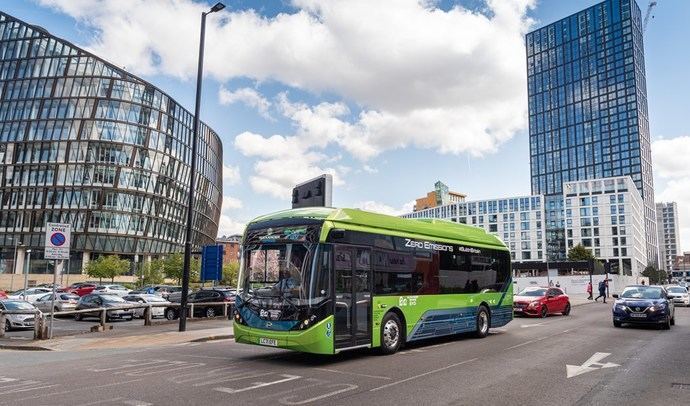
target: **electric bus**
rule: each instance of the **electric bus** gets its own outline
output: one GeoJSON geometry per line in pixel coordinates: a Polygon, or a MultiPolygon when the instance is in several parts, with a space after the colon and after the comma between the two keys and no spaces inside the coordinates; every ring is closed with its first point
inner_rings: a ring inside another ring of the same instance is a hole
{"type": "Polygon", "coordinates": [[[328,354],[364,347],[377,348],[384,354],[394,353],[408,342],[461,333],[472,333],[478,337],[486,337],[490,328],[506,325],[513,318],[510,252],[499,239],[480,228],[438,219],[406,219],[359,210],[317,207],[287,210],[256,218],[248,224],[242,242],[241,261],[233,324],[236,342],[290,349],[309,353],[328,354]]]}

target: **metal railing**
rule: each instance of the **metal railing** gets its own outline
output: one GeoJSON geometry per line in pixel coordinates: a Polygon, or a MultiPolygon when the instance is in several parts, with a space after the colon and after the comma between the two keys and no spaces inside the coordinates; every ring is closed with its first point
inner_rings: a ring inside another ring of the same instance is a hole
{"type": "MultiPolygon", "coordinates": [[[[179,313],[180,303],[149,303],[147,304],[135,304],[112,307],[101,307],[90,309],[61,311],[53,313],[53,317],[83,314],[95,315],[96,313],[99,320],[98,329],[100,331],[104,330],[109,320],[108,312],[127,310],[144,309],[143,319],[144,321],[144,326],[151,326],[153,317],[153,308],[158,308],[173,309],[177,309],[175,318],[179,317],[179,313]]],[[[44,313],[37,309],[32,310],[0,310],[0,338],[4,338],[5,330],[6,315],[34,315],[34,339],[37,340],[47,339],[52,337],[52,332],[48,331],[48,325],[47,321],[51,313],[44,313]]],[[[193,319],[195,306],[204,308],[213,307],[223,307],[222,316],[228,318],[229,310],[234,306],[234,302],[206,302],[202,303],[187,303],[187,312],[188,318],[193,319]]],[[[221,315],[213,315],[216,317],[221,315]]]]}

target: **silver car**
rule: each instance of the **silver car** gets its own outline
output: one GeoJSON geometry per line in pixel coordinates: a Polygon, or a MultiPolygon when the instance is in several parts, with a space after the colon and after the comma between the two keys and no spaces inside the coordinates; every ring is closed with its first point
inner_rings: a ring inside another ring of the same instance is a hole
{"type": "MultiPolygon", "coordinates": [[[[166,305],[170,304],[170,302],[157,295],[153,294],[131,294],[122,298],[125,300],[137,304],[149,304],[166,305]]],[[[156,306],[151,308],[151,318],[160,317],[164,317],[165,306],[160,307],[156,306]]],[[[143,318],[145,309],[143,307],[134,309],[134,317],[143,318]]]]}
{"type": "Polygon", "coordinates": [[[688,292],[687,288],[680,286],[668,286],[666,288],[668,296],[672,299],[675,305],[690,306],[690,296],[688,292]]]}
{"type": "MultiPolygon", "coordinates": [[[[35,313],[28,314],[5,314],[5,325],[0,327],[5,329],[7,331],[14,329],[33,328],[35,323],[35,313]]],[[[0,310],[15,311],[23,310],[30,311],[37,311],[36,307],[28,302],[15,300],[0,300],[0,310]]]]}
{"type": "MultiPolygon", "coordinates": [[[[71,293],[56,293],[54,304],[54,308],[56,312],[74,310],[79,299],[78,295],[71,293]]],[[[52,292],[37,299],[34,304],[37,308],[43,312],[49,313],[51,310],[52,292]]]]}

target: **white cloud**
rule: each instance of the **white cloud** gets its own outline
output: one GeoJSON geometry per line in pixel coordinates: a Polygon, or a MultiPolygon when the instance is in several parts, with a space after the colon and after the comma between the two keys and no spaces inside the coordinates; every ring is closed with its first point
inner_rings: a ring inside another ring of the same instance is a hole
{"type": "Polygon", "coordinates": [[[233,185],[240,183],[241,179],[239,167],[225,164],[223,164],[223,181],[228,184],[233,185]]]}
{"type": "Polygon", "coordinates": [[[684,251],[690,250],[690,203],[690,162],[687,158],[690,154],[690,136],[681,136],[675,138],[658,140],[653,142],[652,147],[653,162],[655,174],[664,181],[665,185],[662,189],[657,186],[655,198],[657,202],[668,202],[675,201],[678,205],[681,245],[684,251]]]}
{"type": "MultiPolygon", "coordinates": [[[[257,159],[250,182],[254,189],[283,199],[292,183],[328,171],[341,181],[338,168],[325,167],[325,148],[341,148],[364,162],[387,150],[412,146],[447,153],[480,156],[491,153],[526,125],[526,98],[524,35],[532,21],[525,15],[535,0],[488,0],[483,14],[456,6],[447,11],[437,8],[434,1],[407,0],[385,1],[353,0],[291,0],[296,11],[266,18],[254,11],[225,10],[207,18],[207,44],[213,44],[213,52],[206,52],[205,71],[222,82],[235,78],[274,82],[316,95],[331,94],[335,102],[320,102],[310,105],[290,101],[285,93],[278,96],[273,106],[293,124],[294,134],[265,135],[245,133],[238,135],[234,144],[245,155],[257,159]],[[290,157],[285,151],[293,151],[299,155],[290,157]]],[[[78,19],[97,34],[85,46],[138,74],[164,74],[187,79],[195,76],[199,15],[208,5],[190,0],[38,0],[78,19]]],[[[221,88],[220,97],[228,102],[240,101],[267,113],[271,102],[250,88],[229,91],[221,88]]]]}
{"type": "Polygon", "coordinates": [[[225,212],[230,210],[242,208],[243,204],[241,200],[231,196],[223,196],[222,207],[222,212],[225,212]]]}
{"type": "Polygon", "coordinates": [[[227,105],[239,102],[244,104],[257,110],[260,115],[266,119],[273,120],[273,119],[269,113],[269,109],[272,104],[254,89],[245,87],[231,91],[221,85],[218,96],[220,104],[227,105]]]}
{"type": "Polygon", "coordinates": [[[415,201],[411,201],[405,204],[400,208],[395,208],[380,202],[372,201],[365,201],[357,204],[354,206],[366,211],[369,211],[377,213],[390,215],[394,216],[398,216],[404,214],[411,213],[414,207],[415,201]]]}
{"type": "Polygon", "coordinates": [[[226,235],[242,234],[246,226],[246,224],[242,222],[236,221],[226,214],[222,214],[220,217],[218,235],[226,235]]]}

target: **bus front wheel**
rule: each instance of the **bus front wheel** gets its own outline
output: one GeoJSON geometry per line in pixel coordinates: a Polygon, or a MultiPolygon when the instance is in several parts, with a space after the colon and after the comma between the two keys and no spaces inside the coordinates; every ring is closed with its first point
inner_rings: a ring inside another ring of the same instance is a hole
{"type": "Polygon", "coordinates": [[[395,353],[401,346],[403,338],[401,321],[395,313],[388,312],[381,323],[380,342],[380,350],[382,354],[387,355],[395,353]]]}
{"type": "Polygon", "coordinates": [[[475,337],[479,338],[483,338],[487,336],[489,331],[490,323],[490,317],[488,309],[485,306],[481,305],[478,309],[476,320],[476,326],[475,337]]]}

